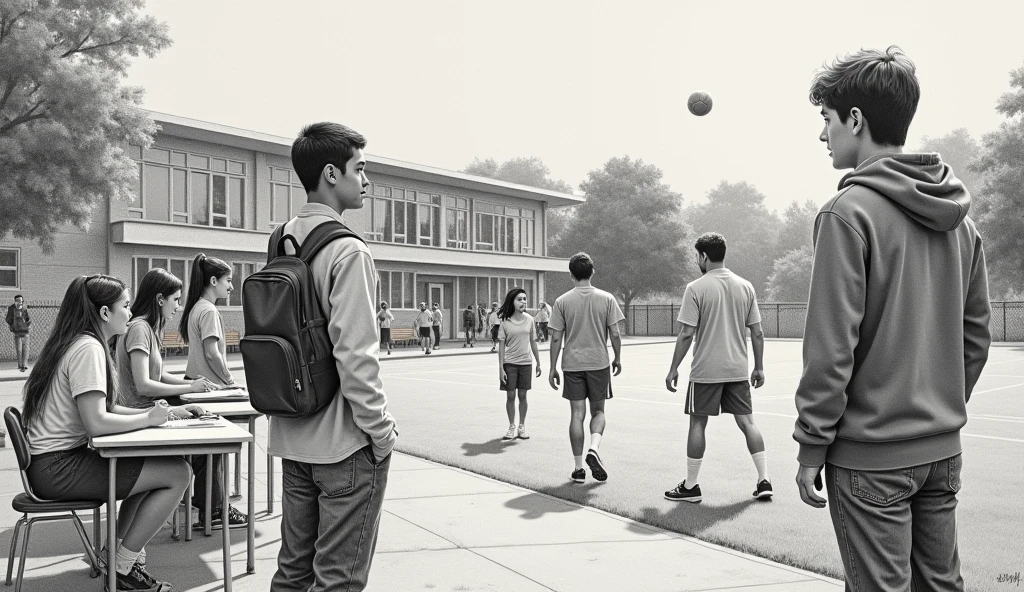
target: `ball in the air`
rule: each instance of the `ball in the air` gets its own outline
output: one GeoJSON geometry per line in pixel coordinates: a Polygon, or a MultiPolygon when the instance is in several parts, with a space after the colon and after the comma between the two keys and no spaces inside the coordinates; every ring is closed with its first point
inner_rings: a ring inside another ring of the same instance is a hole
{"type": "Polygon", "coordinates": [[[712,99],[708,93],[701,91],[691,93],[687,102],[689,111],[694,115],[699,116],[703,116],[707,114],[711,111],[713,104],[712,99]]]}

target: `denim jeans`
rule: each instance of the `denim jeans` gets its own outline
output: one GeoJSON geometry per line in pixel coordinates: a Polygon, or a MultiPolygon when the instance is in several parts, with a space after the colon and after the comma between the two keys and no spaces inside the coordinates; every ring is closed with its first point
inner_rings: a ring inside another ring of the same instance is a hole
{"type": "Polygon", "coordinates": [[[439,346],[441,334],[441,327],[436,325],[432,326],[432,330],[434,337],[434,346],[435,348],[439,346]]]}
{"type": "Polygon", "coordinates": [[[14,346],[19,368],[27,367],[28,355],[28,334],[21,335],[15,334],[14,337],[14,346]]]}
{"type": "Polygon", "coordinates": [[[378,463],[373,455],[371,446],[366,446],[339,462],[331,464],[311,464],[284,459],[282,463],[283,486],[281,540],[277,571],[271,583],[271,591],[354,592],[363,590],[366,585],[375,548],[390,464],[391,455],[378,463]]]}
{"type": "Polygon", "coordinates": [[[956,519],[957,493],[960,489],[961,454],[950,458],[914,467],[879,471],[852,470],[826,463],[825,469],[830,511],[845,571],[846,590],[854,592],[964,591],[957,545],[956,519]]]}

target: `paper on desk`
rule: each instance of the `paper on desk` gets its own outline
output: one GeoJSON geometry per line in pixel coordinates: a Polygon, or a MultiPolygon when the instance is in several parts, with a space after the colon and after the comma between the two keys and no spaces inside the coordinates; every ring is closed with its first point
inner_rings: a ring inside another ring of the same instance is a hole
{"type": "Polygon", "coordinates": [[[180,398],[186,402],[194,402],[198,403],[205,402],[210,402],[249,401],[249,396],[246,390],[241,388],[229,388],[201,393],[190,393],[181,395],[180,398]]]}
{"type": "Polygon", "coordinates": [[[180,419],[170,420],[156,427],[165,428],[209,428],[220,427],[220,424],[214,421],[206,420],[195,418],[189,419],[180,419]]]}

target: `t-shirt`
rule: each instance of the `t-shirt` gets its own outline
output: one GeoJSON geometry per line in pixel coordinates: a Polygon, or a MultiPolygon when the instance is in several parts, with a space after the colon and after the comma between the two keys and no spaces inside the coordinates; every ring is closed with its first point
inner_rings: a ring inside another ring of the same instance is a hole
{"type": "Polygon", "coordinates": [[[536,322],[541,323],[545,323],[549,321],[550,315],[549,310],[545,307],[541,307],[538,311],[535,318],[536,322]]]}
{"type": "Polygon", "coordinates": [[[531,364],[532,356],[532,344],[536,338],[536,330],[533,316],[524,313],[524,319],[517,323],[514,318],[506,319],[499,324],[498,341],[505,341],[505,348],[504,363],[526,365],[531,364]]]}
{"type": "Polygon", "coordinates": [[[696,328],[690,377],[690,381],[701,383],[714,383],[747,381],[748,365],[746,341],[746,328],[761,321],[755,292],[751,284],[726,268],[710,270],[700,278],[687,285],[677,321],[696,328]]]}
{"type": "Polygon", "coordinates": [[[610,326],[623,320],[624,316],[613,295],[607,292],[590,286],[575,288],[557,298],[552,309],[549,327],[555,330],[564,331],[563,339],[564,349],[562,367],[564,371],[577,371],[600,370],[610,365],[607,347],[610,326]]]}
{"type": "Polygon", "coordinates": [[[82,394],[94,391],[107,392],[106,356],[103,345],[94,337],[81,335],[70,346],[60,360],[47,394],[46,399],[27,431],[30,453],[34,455],[48,452],[72,449],[87,443],[88,437],[75,398],[82,394]]]}
{"type": "Polygon", "coordinates": [[[443,319],[443,314],[440,309],[432,311],[432,322],[434,326],[440,326],[443,319]]]}
{"type": "Polygon", "coordinates": [[[189,337],[188,359],[186,369],[186,376],[193,378],[202,376],[219,385],[226,384],[226,377],[222,378],[212,367],[206,358],[204,347],[205,338],[214,337],[218,340],[218,345],[223,361],[227,361],[226,345],[221,315],[214,304],[204,298],[200,298],[190,312],[187,326],[189,337]]]}
{"type": "Polygon", "coordinates": [[[428,309],[423,311],[419,312],[416,318],[416,326],[420,328],[432,326],[433,318],[432,314],[428,309]]]}
{"type": "Polygon", "coordinates": [[[393,314],[388,310],[384,310],[379,313],[377,317],[380,328],[391,328],[391,324],[394,319],[393,314]]]}
{"type": "Polygon", "coordinates": [[[142,408],[151,406],[155,400],[140,395],[136,389],[131,363],[130,354],[135,351],[140,351],[148,354],[148,375],[151,380],[159,382],[162,376],[162,359],[159,339],[145,318],[140,317],[129,322],[126,334],[118,338],[115,350],[115,362],[118,370],[119,382],[119,404],[127,407],[142,408]]]}
{"type": "Polygon", "coordinates": [[[497,311],[491,311],[487,316],[490,326],[499,325],[501,321],[498,316],[497,311]]]}

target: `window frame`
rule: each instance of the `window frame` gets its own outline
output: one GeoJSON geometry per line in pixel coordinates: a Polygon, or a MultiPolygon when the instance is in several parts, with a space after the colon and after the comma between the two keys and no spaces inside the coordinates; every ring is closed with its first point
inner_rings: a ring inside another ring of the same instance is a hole
{"type": "Polygon", "coordinates": [[[21,247],[1,247],[0,251],[9,251],[14,253],[15,257],[15,264],[11,266],[4,265],[0,266],[0,271],[14,271],[15,285],[12,286],[0,285],[0,290],[20,290],[22,285],[21,278],[21,270],[22,264],[21,251],[21,247]]]}

